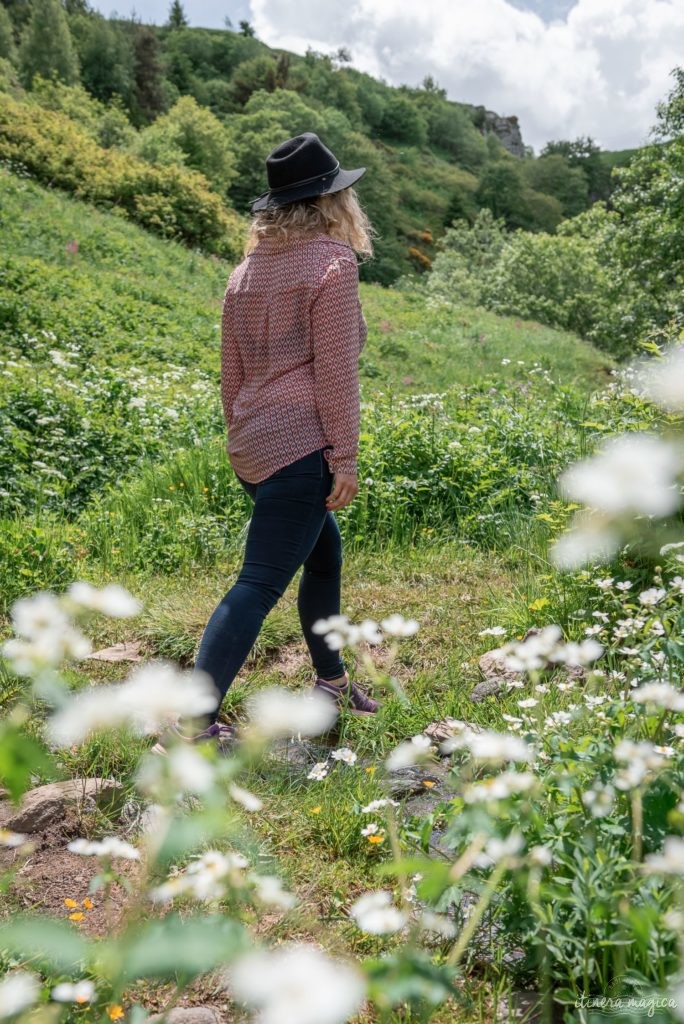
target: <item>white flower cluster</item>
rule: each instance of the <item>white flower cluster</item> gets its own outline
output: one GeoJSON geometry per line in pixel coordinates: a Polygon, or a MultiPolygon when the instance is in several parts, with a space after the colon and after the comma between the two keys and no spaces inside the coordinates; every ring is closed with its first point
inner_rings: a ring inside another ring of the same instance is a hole
{"type": "Polygon", "coordinates": [[[105,859],[122,859],[137,860],[141,858],[139,852],[135,847],[116,836],[111,836],[98,841],[81,838],[71,841],[66,848],[71,852],[83,856],[95,856],[105,859]]]}
{"type": "Polygon", "coordinates": [[[258,1024],[343,1024],[360,1009],[365,995],[365,984],[359,971],[351,965],[332,959],[312,945],[291,943],[282,945],[275,949],[253,952],[239,958],[226,973],[227,985],[234,997],[258,1011],[258,1024]]]}
{"type": "Polygon", "coordinates": [[[280,687],[269,687],[258,691],[249,700],[247,705],[250,717],[250,726],[252,733],[266,740],[296,736],[312,736],[322,734],[334,723],[338,716],[338,712],[333,702],[324,695],[314,691],[303,693],[294,693],[280,687]]]}
{"type": "MultiPolygon", "coordinates": [[[[555,544],[552,553],[553,560],[562,568],[572,569],[592,561],[606,560],[617,551],[627,523],[639,516],[662,518],[675,512],[681,507],[682,499],[681,479],[684,472],[684,453],[678,444],[647,432],[632,432],[608,438],[594,456],[573,465],[563,473],[560,479],[560,491],[566,499],[584,504],[585,510],[576,515],[570,529],[555,544]]],[[[680,356],[673,368],[680,375],[682,361],[680,356]]],[[[680,379],[675,391],[683,387],[680,379]]]]}
{"type": "Polygon", "coordinates": [[[448,754],[456,750],[466,749],[475,761],[485,764],[501,764],[513,761],[530,762],[533,758],[533,752],[531,747],[519,737],[511,733],[500,733],[492,730],[479,732],[466,728],[457,735],[449,738],[442,742],[440,748],[443,753],[448,754]]]}
{"type": "Polygon", "coordinates": [[[614,758],[625,766],[614,777],[614,784],[618,789],[625,791],[641,786],[646,780],[661,769],[665,767],[674,750],[668,747],[658,747],[648,741],[635,742],[629,739],[623,739],[614,747],[614,758]]]}
{"type": "Polygon", "coordinates": [[[361,930],[376,935],[394,933],[402,929],[408,922],[408,915],[394,905],[391,893],[384,890],[369,892],[357,899],[350,909],[350,915],[361,930]]]}
{"type": "Polygon", "coordinates": [[[221,899],[229,889],[240,889],[251,888],[259,903],[287,911],[296,904],[296,897],[282,888],[281,880],[274,876],[248,871],[249,862],[241,853],[230,851],[225,853],[217,850],[209,850],[194,859],[185,870],[172,875],[163,883],[150,891],[149,896],[153,902],[167,904],[182,896],[203,902],[211,902],[221,899]]]}
{"type": "Polygon", "coordinates": [[[497,649],[497,653],[501,656],[507,668],[520,672],[530,672],[557,665],[576,666],[587,666],[599,658],[603,652],[603,647],[593,637],[577,642],[563,642],[562,631],[555,623],[546,626],[536,634],[532,634],[522,641],[513,641],[497,649]]]}
{"type": "Polygon", "coordinates": [[[315,633],[325,636],[327,646],[333,650],[339,650],[346,646],[353,647],[364,641],[372,645],[380,644],[386,636],[407,637],[416,633],[420,627],[415,619],[406,619],[398,613],[394,613],[379,623],[372,619],[364,619],[359,625],[351,623],[346,615],[335,615],[315,621],[312,628],[315,633]]]}
{"type": "MultiPolygon", "coordinates": [[[[347,747],[343,747],[332,751],[329,756],[332,760],[345,763],[351,765],[355,764],[357,760],[357,754],[347,747]]],[[[314,781],[321,781],[328,775],[329,767],[328,760],[314,764],[307,776],[307,778],[314,781]]]]}
{"type": "Polygon", "coordinates": [[[99,590],[86,582],[74,582],[65,594],[59,596],[46,591],[40,591],[30,597],[21,599],[12,606],[11,615],[15,636],[3,644],[2,653],[20,676],[38,677],[42,672],[56,668],[67,660],[79,660],[87,657],[92,651],[91,643],[74,625],[73,616],[88,610],[95,611],[114,617],[130,617],[140,612],[141,604],[121,586],[111,583],[99,590]]]}
{"type": "Polygon", "coordinates": [[[159,660],[139,667],[125,683],[102,686],[79,692],[49,718],[47,725],[48,733],[53,743],[60,747],[80,742],[93,732],[128,726],[143,734],[154,734],[183,717],[192,718],[201,716],[215,709],[219,696],[210,675],[200,671],[182,672],[171,663],[159,660]]]}

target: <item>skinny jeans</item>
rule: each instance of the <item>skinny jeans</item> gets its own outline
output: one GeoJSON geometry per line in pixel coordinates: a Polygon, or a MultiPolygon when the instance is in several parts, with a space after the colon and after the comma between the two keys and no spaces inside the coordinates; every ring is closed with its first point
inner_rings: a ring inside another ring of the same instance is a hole
{"type": "Polygon", "coordinates": [[[253,502],[243,563],[236,581],[214,610],[204,630],[194,668],[209,673],[220,695],[219,705],[209,717],[211,722],[216,721],[222,701],[244,663],[260,632],[264,619],[283,594],[299,568],[304,567],[298,585],[297,606],[302,630],[316,674],[323,679],[334,679],[344,675],[345,667],[339,652],[329,649],[324,636],[313,632],[313,624],[319,619],[340,613],[342,552],[341,535],[334,514],[326,508],[325,501],[332,489],[333,475],[321,448],[280,469],[256,485],[237,477],[253,502]]]}

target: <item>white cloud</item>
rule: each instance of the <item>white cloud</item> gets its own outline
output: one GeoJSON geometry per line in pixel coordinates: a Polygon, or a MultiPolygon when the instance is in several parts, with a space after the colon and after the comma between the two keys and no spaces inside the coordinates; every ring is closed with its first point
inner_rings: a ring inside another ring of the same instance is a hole
{"type": "Polygon", "coordinates": [[[258,37],[268,44],[303,54],[309,45],[327,53],[344,44],[351,50],[354,66],[392,84],[417,85],[430,73],[451,98],[485,105],[501,114],[518,114],[525,141],[538,149],[548,140],[589,134],[607,150],[642,144],[655,120],[655,104],[665,97],[672,83],[669,73],[681,61],[684,50],[684,2],[680,0],[578,0],[565,17],[545,23],[537,14],[514,7],[506,0],[427,0],[402,11],[397,0],[348,0],[347,5],[321,5],[320,0],[251,0],[251,19],[258,37]]]}

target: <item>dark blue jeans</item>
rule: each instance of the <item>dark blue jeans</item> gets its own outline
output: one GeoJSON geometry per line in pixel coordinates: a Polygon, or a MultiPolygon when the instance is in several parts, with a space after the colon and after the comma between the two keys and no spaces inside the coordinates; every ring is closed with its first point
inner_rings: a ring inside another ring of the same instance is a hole
{"type": "MultiPolygon", "coordinates": [[[[345,668],[338,651],[330,650],[323,635],[313,633],[312,626],[319,619],[340,613],[342,545],[339,529],[333,513],[327,510],[325,500],[332,490],[333,475],[323,454],[324,449],[319,449],[281,469],[256,485],[237,478],[254,502],[243,563],[237,580],[213,612],[204,632],[195,665],[213,678],[222,700],[240,670],[257,638],[265,617],[283,594],[299,568],[304,566],[299,584],[297,605],[302,630],[317,675],[328,680],[344,675],[345,668]]],[[[219,708],[209,717],[215,722],[219,708]]]]}

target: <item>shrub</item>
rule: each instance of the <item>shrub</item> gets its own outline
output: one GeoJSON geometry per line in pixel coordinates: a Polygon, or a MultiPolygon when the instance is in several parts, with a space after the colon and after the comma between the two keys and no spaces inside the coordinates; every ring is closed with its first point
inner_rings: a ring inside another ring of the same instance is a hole
{"type": "Polygon", "coordinates": [[[223,206],[220,197],[211,191],[205,178],[196,172],[175,166],[154,167],[128,154],[101,148],[87,133],[58,111],[46,110],[32,103],[21,103],[4,94],[0,98],[0,160],[12,169],[27,173],[38,180],[74,192],[77,197],[104,207],[116,207],[127,217],[165,237],[181,239],[189,244],[231,257],[238,256],[241,231],[237,216],[223,206]]]}

